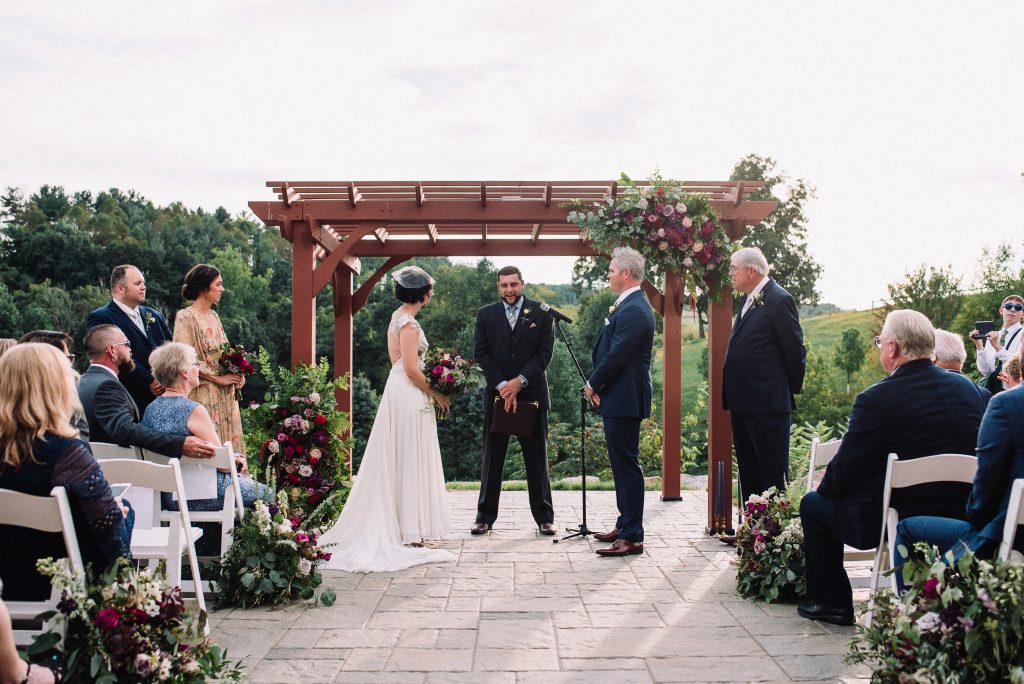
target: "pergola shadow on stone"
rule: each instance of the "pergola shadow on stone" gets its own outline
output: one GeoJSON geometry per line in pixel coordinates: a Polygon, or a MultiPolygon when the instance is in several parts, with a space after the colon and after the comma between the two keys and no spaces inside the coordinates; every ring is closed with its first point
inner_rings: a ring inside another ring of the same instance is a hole
{"type": "MultiPolygon", "coordinates": [[[[315,299],[328,284],[332,285],[334,317],[334,372],[339,376],[352,372],[352,316],[365,304],[373,288],[394,267],[415,256],[468,256],[491,257],[528,256],[592,256],[597,255],[577,225],[568,223],[566,203],[576,200],[589,204],[619,193],[616,181],[342,181],[269,181],[266,185],[277,195],[274,201],[250,201],[249,207],[266,225],[279,227],[283,237],[292,244],[292,308],[291,362],[293,366],[315,362],[315,299]],[[385,263],[355,290],[353,276],[361,272],[360,257],[386,257],[385,263]]],[[[731,428],[721,402],[723,366],[732,322],[731,289],[709,307],[709,375],[708,424],[709,436],[708,533],[730,531],[732,487],[731,428]]],[[[653,309],[663,317],[663,412],[662,499],[680,499],[681,321],[686,295],[676,274],[667,273],[660,291],[650,280],[642,284],[653,309]]],[[[731,240],[742,238],[747,226],[758,225],[776,207],[776,202],[751,200],[748,195],[764,186],[762,182],[690,182],[682,183],[688,193],[706,193],[731,240]]],[[[351,392],[338,392],[339,409],[351,413],[351,392]]]]}

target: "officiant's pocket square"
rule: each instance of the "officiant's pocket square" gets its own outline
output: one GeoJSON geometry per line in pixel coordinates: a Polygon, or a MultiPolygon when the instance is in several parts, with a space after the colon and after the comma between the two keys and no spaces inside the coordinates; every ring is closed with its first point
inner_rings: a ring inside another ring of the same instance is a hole
{"type": "Polygon", "coordinates": [[[608,318],[604,318],[604,325],[610,325],[610,322],[608,318]]]}
{"type": "Polygon", "coordinates": [[[530,326],[530,328],[536,328],[537,326],[537,324],[536,323],[532,323],[530,326]]]}

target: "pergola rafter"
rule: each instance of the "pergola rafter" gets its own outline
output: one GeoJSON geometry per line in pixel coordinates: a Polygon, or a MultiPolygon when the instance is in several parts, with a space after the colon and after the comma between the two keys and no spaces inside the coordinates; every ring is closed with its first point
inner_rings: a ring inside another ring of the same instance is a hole
{"type": "MultiPolygon", "coordinates": [[[[374,286],[394,267],[415,256],[593,256],[597,254],[576,225],[567,222],[567,204],[576,200],[589,204],[619,193],[617,181],[268,181],[276,200],[249,202],[250,209],[268,226],[276,226],[293,247],[293,276],[292,365],[315,361],[315,296],[331,283],[335,320],[334,371],[338,376],[352,371],[352,316],[365,304],[374,286]],[[359,257],[386,257],[386,262],[353,291],[353,276],[361,270],[359,257]]],[[[731,529],[731,430],[721,403],[722,370],[732,319],[730,291],[725,291],[721,302],[711,304],[709,312],[709,477],[708,532],[731,529]]],[[[662,498],[670,501],[680,499],[681,349],[681,318],[687,295],[675,274],[667,274],[661,291],[650,280],[643,283],[644,294],[664,320],[663,443],[662,498]]],[[[776,207],[776,202],[750,200],[750,194],[764,186],[762,182],[692,181],[683,183],[686,192],[706,194],[732,240],[742,238],[747,226],[759,224],[776,207]]],[[[351,413],[351,392],[338,392],[339,408],[351,413]]]]}

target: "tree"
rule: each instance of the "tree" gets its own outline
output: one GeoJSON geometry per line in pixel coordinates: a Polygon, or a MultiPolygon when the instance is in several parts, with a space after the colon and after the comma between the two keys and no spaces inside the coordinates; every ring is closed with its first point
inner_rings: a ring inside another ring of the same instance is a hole
{"type": "Polygon", "coordinates": [[[846,392],[849,396],[851,389],[851,379],[853,374],[861,369],[866,358],[866,353],[860,331],[854,327],[844,330],[841,340],[834,350],[834,360],[836,365],[846,373],[846,392]]]}
{"type": "Polygon", "coordinates": [[[955,273],[951,265],[944,267],[926,266],[922,264],[916,270],[905,272],[903,280],[886,285],[893,304],[883,307],[883,315],[894,309],[911,309],[919,312],[928,317],[936,328],[947,329],[956,318],[964,302],[964,295],[961,285],[962,277],[955,273]]]}
{"type": "Polygon", "coordinates": [[[729,180],[755,180],[764,182],[764,187],[753,192],[749,198],[753,200],[777,200],[779,205],[763,222],[748,231],[742,241],[742,245],[759,247],[769,262],[773,279],[788,291],[799,304],[817,304],[820,295],[815,288],[823,268],[809,255],[807,244],[807,217],[804,209],[807,201],[815,196],[815,190],[803,179],[792,180],[783,172],[777,170],[777,163],[773,158],[751,154],[737,161],[729,180]]]}

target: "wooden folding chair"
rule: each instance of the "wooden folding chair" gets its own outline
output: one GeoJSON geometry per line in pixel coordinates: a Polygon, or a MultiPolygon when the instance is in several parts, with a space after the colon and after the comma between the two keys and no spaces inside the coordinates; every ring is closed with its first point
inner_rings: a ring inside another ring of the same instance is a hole
{"type": "Polygon", "coordinates": [[[1024,479],[1016,479],[1013,483],[1008,504],[1002,539],[997,553],[1000,560],[1008,560],[1015,541],[1016,534],[1020,525],[1024,525],[1024,479]]]}
{"type": "Polygon", "coordinates": [[[141,449],[137,447],[123,446],[111,443],[95,442],[91,441],[89,444],[94,457],[98,460],[119,459],[142,459],[141,449]]]}
{"type": "MultiPolygon", "coordinates": [[[[85,570],[78,543],[67,495],[64,487],[56,486],[51,491],[49,496],[36,496],[0,488],[0,524],[22,527],[48,533],[62,533],[67,554],[65,561],[74,573],[83,578],[85,570]]],[[[5,601],[12,620],[33,621],[42,613],[55,610],[60,597],[60,590],[54,588],[49,599],[42,601],[5,601]]],[[[38,634],[54,630],[56,626],[56,617],[42,622],[38,629],[27,629],[19,628],[14,630],[15,641],[18,646],[28,646],[38,634]]]]}
{"type": "MultiPolygon", "coordinates": [[[[895,557],[895,540],[899,516],[898,512],[890,506],[892,490],[928,483],[941,482],[957,482],[972,484],[977,470],[977,459],[974,455],[952,454],[943,454],[900,461],[895,453],[890,453],[888,459],[883,498],[883,519],[879,545],[875,553],[870,586],[872,594],[877,591],[880,578],[884,571],[892,568],[895,557]]],[[[894,592],[897,588],[895,572],[890,577],[890,585],[894,592]]]]}

